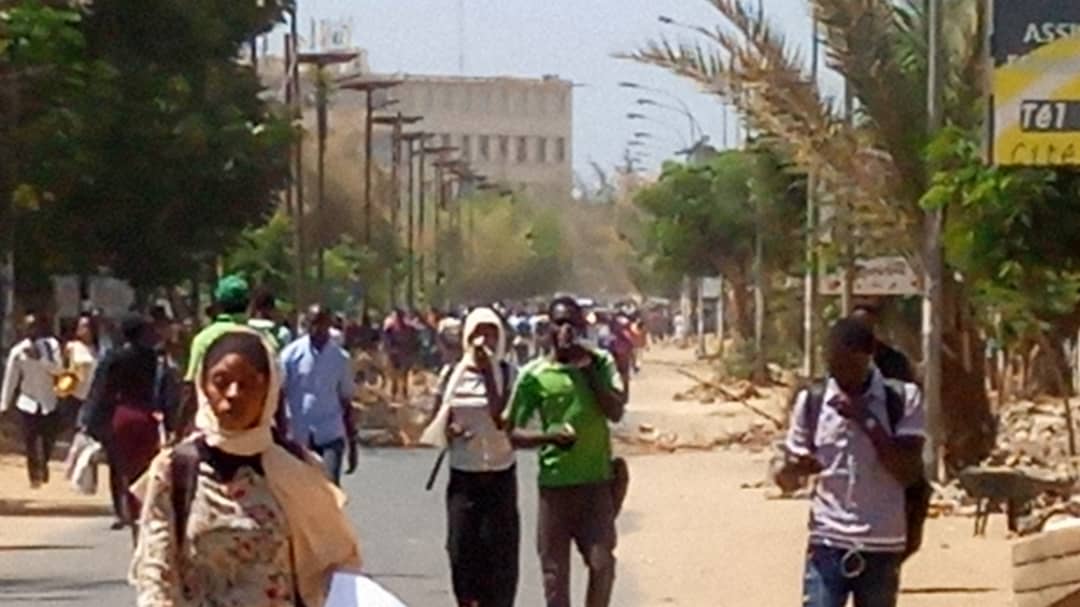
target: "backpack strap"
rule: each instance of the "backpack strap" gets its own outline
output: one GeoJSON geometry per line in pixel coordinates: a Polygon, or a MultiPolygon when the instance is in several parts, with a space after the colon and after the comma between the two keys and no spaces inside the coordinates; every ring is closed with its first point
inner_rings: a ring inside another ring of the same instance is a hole
{"type": "Polygon", "coordinates": [[[816,431],[821,414],[827,385],[825,381],[821,380],[815,380],[805,389],[806,395],[806,400],[803,413],[803,423],[807,430],[809,448],[812,454],[816,449],[815,441],[816,439],[816,431]]]}
{"type": "Polygon", "coordinates": [[[171,497],[174,517],[177,547],[178,553],[186,540],[187,523],[197,487],[199,470],[199,465],[202,460],[200,445],[201,439],[182,442],[174,449],[170,466],[172,485],[171,497]]]}
{"type": "Polygon", "coordinates": [[[895,435],[897,426],[904,418],[906,411],[906,385],[903,381],[891,379],[886,379],[884,385],[886,400],[886,408],[890,426],[890,432],[895,435]]]}

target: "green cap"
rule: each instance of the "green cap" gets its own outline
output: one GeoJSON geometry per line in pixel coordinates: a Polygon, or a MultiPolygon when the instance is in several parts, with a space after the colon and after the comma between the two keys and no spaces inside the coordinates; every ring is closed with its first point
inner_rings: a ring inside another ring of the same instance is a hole
{"type": "Polygon", "coordinates": [[[225,310],[245,308],[248,304],[250,294],[249,285],[243,278],[238,275],[229,275],[224,277],[219,281],[215,290],[215,299],[225,310]]]}

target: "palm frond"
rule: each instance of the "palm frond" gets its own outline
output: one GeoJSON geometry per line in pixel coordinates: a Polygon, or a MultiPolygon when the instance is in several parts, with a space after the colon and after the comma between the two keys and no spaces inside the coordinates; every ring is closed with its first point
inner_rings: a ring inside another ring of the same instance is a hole
{"type": "MultiPolygon", "coordinates": [[[[891,240],[905,250],[915,250],[913,243],[906,243],[900,236],[911,232],[902,228],[918,217],[914,194],[900,200],[910,203],[897,208],[898,193],[904,190],[903,172],[898,171],[891,149],[880,142],[877,125],[850,125],[833,112],[831,102],[805,71],[805,60],[781,34],[744,9],[739,0],[710,0],[730,28],[694,28],[711,47],[704,48],[700,42],[672,41],[664,37],[622,57],[662,68],[695,81],[705,90],[724,98],[745,115],[752,128],[789,143],[793,160],[802,167],[816,170],[822,185],[849,188],[854,194],[844,199],[872,201],[897,229],[897,239],[891,240]]],[[[878,83],[866,77],[867,87],[884,99],[878,83]]],[[[883,59],[879,63],[892,65],[883,59]]]]}

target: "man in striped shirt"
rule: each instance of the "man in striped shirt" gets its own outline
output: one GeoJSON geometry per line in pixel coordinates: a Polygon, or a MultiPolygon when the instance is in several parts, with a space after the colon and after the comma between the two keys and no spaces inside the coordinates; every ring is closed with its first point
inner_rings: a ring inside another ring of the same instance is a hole
{"type": "Polygon", "coordinates": [[[803,600],[804,607],[843,607],[851,595],[856,607],[895,607],[906,543],[905,489],[921,478],[921,454],[925,436],[925,415],[920,390],[913,384],[888,384],[873,363],[876,340],[869,326],[855,319],[843,319],[831,329],[827,346],[829,377],[823,388],[802,391],[797,397],[785,445],[786,460],[775,481],[787,492],[799,487],[809,474],[819,475],[811,500],[810,531],[803,600]]]}

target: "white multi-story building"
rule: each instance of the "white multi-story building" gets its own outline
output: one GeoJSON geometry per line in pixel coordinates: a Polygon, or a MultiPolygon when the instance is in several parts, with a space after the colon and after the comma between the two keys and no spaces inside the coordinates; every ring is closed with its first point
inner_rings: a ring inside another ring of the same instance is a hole
{"type": "Polygon", "coordinates": [[[387,92],[386,96],[399,101],[390,111],[424,117],[413,129],[435,134],[432,144],[457,146],[462,159],[467,160],[475,172],[488,177],[489,181],[526,192],[539,200],[548,199],[562,200],[570,198],[573,179],[571,148],[572,126],[572,83],[553,76],[536,79],[501,77],[482,78],[474,77],[395,75],[404,82],[387,92]]]}

